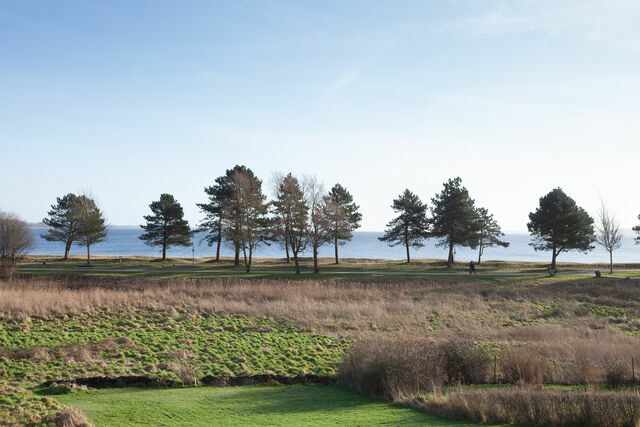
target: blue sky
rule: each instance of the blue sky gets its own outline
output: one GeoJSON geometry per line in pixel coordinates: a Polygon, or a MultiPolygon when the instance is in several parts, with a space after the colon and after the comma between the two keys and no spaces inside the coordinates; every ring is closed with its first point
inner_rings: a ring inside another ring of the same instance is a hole
{"type": "Polygon", "coordinates": [[[478,203],[493,212],[506,230],[526,230],[527,215],[544,193],[559,185],[595,216],[601,196],[627,229],[637,222],[640,200],[637,190],[640,143],[640,1],[268,1],[0,1],[0,154],[3,178],[0,182],[0,209],[12,211],[30,221],[40,221],[57,195],[80,191],[94,194],[111,224],[138,224],[161,192],[173,193],[182,204],[190,222],[201,219],[195,204],[204,200],[203,188],[235,163],[247,164],[267,185],[274,171],[315,175],[329,187],[338,181],[347,186],[363,209],[365,230],[381,230],[392,216],[391,200],[407,186],[428,201],[447,178],[460,176],[478,203]]]}

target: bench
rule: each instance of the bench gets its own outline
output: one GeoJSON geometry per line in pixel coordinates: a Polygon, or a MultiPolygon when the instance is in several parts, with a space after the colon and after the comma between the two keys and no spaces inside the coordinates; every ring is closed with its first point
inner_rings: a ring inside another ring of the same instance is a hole
{"type": "Polygon", "coordinates": [[[91,265],[77,265],[77,269],[78,271],[87,270],[91,270],[93,266],[91,265]]]}

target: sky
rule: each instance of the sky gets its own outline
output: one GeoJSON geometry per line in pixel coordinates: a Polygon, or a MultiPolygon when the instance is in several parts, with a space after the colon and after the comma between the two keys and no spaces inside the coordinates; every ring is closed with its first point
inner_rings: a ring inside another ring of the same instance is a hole
{"type": "Polygon", "coordinates": [[[48,1],[0,0],[0,208],[39,223],[57,197],[70,192],[87,192],[95,197],[111,225],[139,225],[161,193],[172,193],[183,206],[187,220],[196,224],[202,217],[195,203],[206,201],[203,189],[235,164],[248,165],[269,187],[275,172],[314,175],[329,188],[338,181],[352,193],[363,214],[362,230],[379,232],[392,217],[391,200],[408,187],[428,203],[446,180],[459,175],[478,205],[488,208],[506,231],[525,231],[528,215],[546,192],[560,186],[595,218],[601,198],[626,229],[639,223],[640,95],[640,4],[637,0],[515,1],[234,0],[230,1],[48,1]]]}

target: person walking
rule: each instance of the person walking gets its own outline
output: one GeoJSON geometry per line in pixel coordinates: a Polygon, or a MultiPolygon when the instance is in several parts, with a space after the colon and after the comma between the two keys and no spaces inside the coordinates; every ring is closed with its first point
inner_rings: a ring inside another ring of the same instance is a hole
{"type": "Polygon", "coordinates": [[[472,261],[470,261],[469,266],[469,274],[474,274],[475,276],[476,272],[475,267],[475,263],[472,261]]]}

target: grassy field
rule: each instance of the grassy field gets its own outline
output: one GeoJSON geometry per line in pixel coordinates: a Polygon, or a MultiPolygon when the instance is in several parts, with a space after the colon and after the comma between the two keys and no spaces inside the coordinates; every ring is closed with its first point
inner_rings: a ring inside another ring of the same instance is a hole
{"type": "MultiPolygon", "coordinates": [[[[218,262],[211,258],[172,258],[162,262],[159,258],[140,256],[117,257],[112,256],[96,256],[91,260],[95,270],[140,270],[147,275],[151,273],[160,274],[164,271],[201,274],[208,273],[244,273],[244,266],[234,266],[232,258],[224,257],[218,262]]],[[[426,259],[417,259],[408,264],[404,261],[345,258],[339,264],[335,264],[333,258],[320,258],[319,263],[322,274],[330,274],[351,273],[347,277],[352,277],[355,273],[370,274],[397,274],[401,278],[403,273],[411,275],[422,273],[453,275],[460,276],[468,273],[468,262],[458,262],[449,270],[444,260],[426,259]]],[[[482,274],[547,274],[548,263],[538,262],[513,262],[488,260],[477,265],[477,273],[482,274]]],[[[42,269],[42,261],[46,261],[48,269],[60,269],[76,271],[77,265],[85,264],[86,258],[76,255],[65,261],[56,256],[31,256],[22,262],[21,267],[31,269],[42,269]]],[[[293,263],[286,263],[283,259],[267,258],[255,258],[251,269],[256,274],[263,272],[272,274],[279,273],[293,273],[293,263]]],[[[608,264],[602,263],[584,264],[580,263],[559,263],[557,269],[561,272],[602,270],[604,273],[608,268],[608,264]]],[[[313,262],[311,258],[301,258],[302,272],[311,274],[313,262]]],[[[640,263],[615,264],[617,270],[627,270],[640,269],[640,263]]]]}
{"type": "Polygon", "coordinates": [[[125,312],[94,311],[71,316],[37,317],[16,321],[0,320],[0,370],[5,380],[30,385],[47,380],[70,380],[76,378],[100,376],[113,377],[134,375],[151,377],[179,382],[187,375],[195,379],[205,376],[234,376],[264,374],[283,375],[292,377],[307,374],[332,375],[348,344],[347,340],[314,334],[303,333],[296,328],[274,320],[189,311],[137,309],[125,312]]]}
{"type": "Polygon", "coordinates": [[[80,407],[90,420],[98,426],[136,425],[140,424],[155,425],[341,425],[381,425],[465,426],[474,424],[444,419],[412,409],[383,402],[339,386],[291,386],[243,387],[217,388],[206,387],[158,390],[154,389],[119,389],[80,391],[58,396],[59,402],[80,407]]]}
{"type": "MultiPolygon", "coordinates": [[[[113,378],[134,375],[176,385],[202,383],[207,376],[240,378],[256,375],[279,375],[290,378],[312,374],[333,377],[353,388],[449,416],[462,415],[472,420],[529,419],[526,411],[508,415],[498,410],[503,407],[516,408],[523,402],[545,402],[535,414],[547,414],[552,402],[569,402],[561,408],[603,408],[598,419],[609,419],[611,408],[633,406],[637,395],[607,394],[606,387],[628,388],[636,385],[640,374],[640,281],[634,279],[563,277],[478,277],[470,281],[443,277],[383,280],[307,280],[224,278],[143,278],[115,275],[74,275],[40,276],[28,274],[13,282],[0,282],[0,383],[13,392],[11,399],[0,400],[0,416],[24,412],[24,419],[53,416],[63,406],[25,389],[49,381],[64,381],[102,376],[113,378]],[[441,398],[438,393],[457,383],[485,386],[495,382],[506,384],[548,384],[604,387],[600,393],[575,389],[578,394],[556,395],[536,390],[488,395],[490,388],[477,390],[478,396],[452,392],[441,398]],[[431,398],[423,394],[430,389],[438,391],[431,398]],[[477,408],[475,402],[485,402],[486,409],[477,408]]],[[[574,419],[578,415],[564,411],[564,419],[574,419]]],[[[637,415],[627,410],[625,421],[637,415]]]]}

